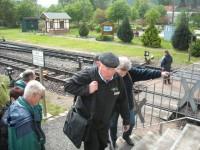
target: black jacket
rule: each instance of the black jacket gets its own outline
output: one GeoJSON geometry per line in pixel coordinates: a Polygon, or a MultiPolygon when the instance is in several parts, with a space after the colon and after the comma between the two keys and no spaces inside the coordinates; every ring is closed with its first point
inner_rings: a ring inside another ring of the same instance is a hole
{"type": "Polygon", "coordinates": [[[134,107],[133,104],[133,86],[134,82],[147,80],[152,79],[158,78],[161,77],[161,71],[151,69],[135,68],[131,68],[129,71],[130,77],[128,74],[125,76],[123,78],[125,85],[125,86],[127,93],[129,105],[129,109],[132,109],[134,107]]]}
{"type": "Polygon", "coordinates": [[[123,119],[123,123],[125,124],[129,124],[129,117],[128,102],[126,93],[123,80],[119,75],[115,74],[112,80],[107,83],[104,82],[101,78],[98,72],[98,68],[97,67],[93,67],[84,70],[78,73],[66,82],[65,87],[65,91],[70,93],[74,95],[80,96],[80,97],[76,103],[77,107],[84,116],[88,117],[92,110],[94,113],[92,119],[92,120],[97,128],[107,127],[108,129],[109,125],[109,122],[114,108],[116,103],[120,103],[120,112],[123,119]],[[98,90],[93,94],[89,94],[89,83],[95,80],[98,82],[98,90]],[[93,101],[95,101],[95,109],[92,108],[93,101]]]}

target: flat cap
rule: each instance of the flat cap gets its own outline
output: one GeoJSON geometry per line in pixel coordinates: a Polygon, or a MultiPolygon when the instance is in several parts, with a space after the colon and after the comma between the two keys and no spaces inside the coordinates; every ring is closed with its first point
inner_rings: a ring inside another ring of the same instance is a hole
{"type": "Polygon", "coordinates": [[[107,67],[112,68],[116,68],[119,64],[119,58],[112,53],[110,52],[106,52],[108,53],[103,53],[100,55],[99,56],[99,61],[107,67]]]}

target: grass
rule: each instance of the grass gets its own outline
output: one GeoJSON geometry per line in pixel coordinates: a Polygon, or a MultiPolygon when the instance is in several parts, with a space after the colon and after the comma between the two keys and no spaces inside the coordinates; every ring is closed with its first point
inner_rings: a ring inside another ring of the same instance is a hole
{"type": "MultiPolygon", "coordinates": [[[[84,39],[69,37],[67,36],[73,36],[75,37],[77,30],[78,29],[71,29],[70,33],[66,35],[62,36],[52,36],[44,35],[37,33],[22,33],[20,29],[0,29],[0,37],[3,36],[7,40],[9,40],[19,42],[23,42],[36,44],[46,46],[54,47],[59,48],[63,48],[69,50],[75,50],[87,52],[91,52],[98,53],[110,51],[118,55],[122,55],[130,57],[141,57],[141,59],[143,59],[144,51],[147,50],[151,52],[154,56],[155,59],[159,60],[162,58],[164,50],[168,49],[174,58],[174,63],[177,64],[187,64],[188,56],[188,54],[184,52],[181,52],[174,50],[169,42],[162,40],[162,48],[154,49],[156,48],[149,48],[143,47],[141,42],[139,38],[135,38],[132,43],[128,44],[123,43],[117,39],[115,39],[115,42],[101,42],[89,39],[84,39]]],[[[191,62],[194,62],[199,60],[199,58],[196,58],[192,57],[191,62]]]]}
{"type": "Polygon", "coordinates": [[[57,105],[49,102],[47,101],[46,100],[47,104],[46,102],[47,106],[47,112],[54,116],[58,115],[59,114],[64,112],[66,110],[64,108],[57,105]]]}

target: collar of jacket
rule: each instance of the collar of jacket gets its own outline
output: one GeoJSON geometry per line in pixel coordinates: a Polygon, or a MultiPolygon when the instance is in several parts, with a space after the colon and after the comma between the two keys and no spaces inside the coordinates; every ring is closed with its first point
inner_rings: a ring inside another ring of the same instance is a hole
{"type": "Polygon", "coordinates": [[[33,109],[26,101],[23,97],[19,97],[18,100],[17,100],[11,104],[9,109],[8,111],[7,118],[6,116],[7,120],[6,121],[9,127],[14,127],[16,128],[24,124],[33,120],[33,109]]]}

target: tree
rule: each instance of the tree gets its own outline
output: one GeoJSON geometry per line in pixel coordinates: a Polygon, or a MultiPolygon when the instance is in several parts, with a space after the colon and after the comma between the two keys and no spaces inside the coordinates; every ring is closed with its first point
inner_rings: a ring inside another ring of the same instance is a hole
{"type": "Polygon", "coordinates": [[[95,12],[94,13],[93,19],[96,24],[97,22],[97,24],[105,22],[107,20],[106,16],[106,12],[105,11],[98,8],[97,8],[95,12]]]}
{"type": "Polygon", "coordinates": [[[161,40],[158,34],[158,30],[156,28],[154,24],[151,24],[146,30],[142,37],[142,39],[141,39],[144,46],[150,47],[157,48],[161,47],[161,40]]]}
{"type": "Polygon", "coordinates": [[[145,15],[145,19],[150,25],[153,24],[153,25],[156,24],[156,23],[160,17],[161,16],[159,12],[154,8],[152,8],[148,10],[145,15]]]}
{"type": "Polygon", "coordinates": [[[107,11],[108,15],[108,19],[109,18],[114,21],[117,21],[119,26],[119,20],[124,18],[125,17],[130,16],[131,12],[130,8],[127,3],[126,1],[122,0],[118,0],[114,2],[113,5],[108,8],[108,13],[107,11]]]}
{"type": "Polygon", "coordinates": [[[144,3],[140,5],[138,10],[139,14],[139,17],[143,19],[144,19],[144,16],[148,9],[149,9],[149,5],[146,3],[144,3]]]}
{"type": "Polygon", "coordinates": [[[135,0],[134,7],[138,9],[138,13],[140,18],[143,19],[146,12],[149,8],[149,0],[135,0]]]}
{"type": "Polygon", "coordinates": [[[85,37],[89,34],[89,30],[87,25],[85,23],[81,25],[79,29],[79,34],[81,37],[85,37]]]}
{"type": "Polygon", "coordinates": [[[159,12],[161,17],[165,16],[167,13],[163,5],[156,5],[154,8],[159,12]]]}
{"type": "Polygon", "coordinates": [[[62,5],[59,4],[57,5],[52,4],[47,10],[49,12],[63,12],[64,11],[62,5]]]}
{"type": "Polygon", "coordinates": [[[29,0],[24,0],[20,2],[17,6],[17,18],[19,21],[23,21],[21,20],[25,17],[33,17],[37,15],[37,10],[36,5],[33,1],[29,0]]]}
{"type": "Polygon", "coordinates": [[[171,4],[171,0],[158,0],[158,4],[163,5],[170,5],[171,4]]]}
{"type": "Polygon", "coordinates": [[[85,21],[83,22],[90,20],[92,16],[93,11],[93,7],[89,0],[79,0],[75,1],[75,2],[65,6],[64,10],[69,14],[72,19],[72,21],[73,21],[77,22],[78,26],[80,21],[85,21]]]}
{"type": "Polygon", "coordinates": [[[193,27],[195,27],[200,28],[200,13],[195,13],[191,15],[191,20],[193,27]]]}
{"type": "Polygon", "coordinates": [[[176,29],[172,38],[172,44],[175,49],[181,50],[183,51],[188,49],[189,47],[189,46],[191,39],[191,33],[189,29],[188,22],[188,18],[186,14],[186,13],[183,12],[180,17],[180,19],[178,23],[177,22],[177,26],[176,29]]]}
{"type": "Polygon", "coordinates": [[[118,30],[117,34],[118,38],[124,42],[129,43],[132,41],[133,37],[133,32],[129,23],[129,21],[128,17],[125,17],[123,21],[118,30]]]}
{"type": "Polygon", "coordinates": [[[0,0],[0,25],[9,27],[13,27],[16,26],[16,11],[15,4],[16,6],[15,2],[14,2],[11,0],[0,0]]]}
{"type": "Polygon", "coordinates": [[[58,4],[59,4],[63,7],[67,4],[74,2],[74,0],[58,0],[58,4]]]}
{"type": "Polygon", "coordinates": [[[93,0],[93,1],[95,8],[99,8],[105,10],[109,5],[110,7],[110,5],[112,2],[112,0],[93,0]]]}
{"type": "Polygon", "coordinates": [[[131,18],[133,21],[137,19],[139,15],[138,12],[138,10],[134,7],[132,7],[131,12],[131,18]]]}

